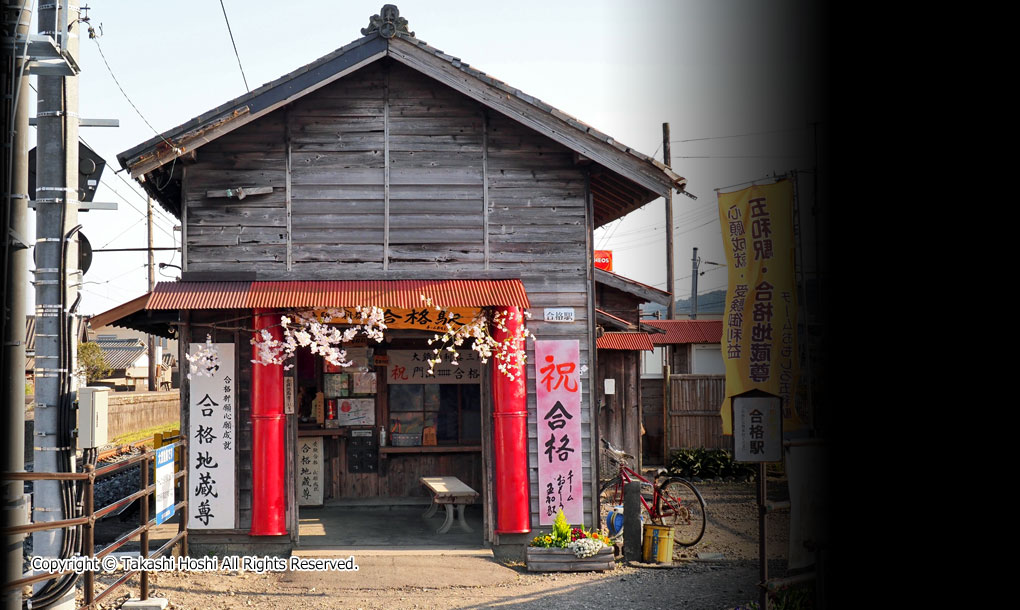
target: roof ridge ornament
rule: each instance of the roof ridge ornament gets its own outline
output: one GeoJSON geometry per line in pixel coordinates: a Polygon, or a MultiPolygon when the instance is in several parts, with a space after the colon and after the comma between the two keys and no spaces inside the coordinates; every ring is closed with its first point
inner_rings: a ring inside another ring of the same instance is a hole
{"type": "Polygon", "coordinates": [[[399,10],[396,5],[390,4],[386,4],[382,6],[379,14],[371,16],[368,27],[361,29],[361,34],[364,36],[377,32],[384,38],[391,39],[398,33],[402,33],[414,37],[415,33],[408,30],[408,23],[406,19],[399,16],[399,10]]]}

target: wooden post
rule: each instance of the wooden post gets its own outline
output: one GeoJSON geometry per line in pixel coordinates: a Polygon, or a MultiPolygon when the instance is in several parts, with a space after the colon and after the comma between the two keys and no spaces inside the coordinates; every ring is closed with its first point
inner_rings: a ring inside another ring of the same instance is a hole
{"type": "MultiPolygon", "coordinates": [[[[149,530],[148,526],[149,516],[149,494],[145,493],[140,499],[140,525],[145,527],[140,534],[141,556],[144,559],[149,557],[149,530]]],[[[146,451],[148,455],[146,459],[140,462],[141,474],[141,490],[147,490],[149,483],[149,473],[150,457],[156,454],[146,451]]],[[[148,599],[149,589],[149,575],[147,570],[142,570],[141,575],[141,588],[140,599],[144,600],[148,599]]]]}
{"type": "Polygon", "coordinates": [[[624,559],[629,562],[634,561],[639,561],[641,557],[642,527],[641,518],[641,481],[632,481],[624,484],[624,559]]]}
{"type": "MultiPolygon", "coordinates": [[[[673,223],[673,189],[670,187],[665,198],[666,220],[667,279],[667,291],[670,295],[670,301],[667,314],[669,320],[675,319],[675,293],[673,223]]],[[[664,163],[668,168],[671,163],[670,138],[670,131],[669,122],[662,124],[663,138],[663,147],[664,163]]]]}
{"type": "MultiPolygon", "coordinates": [[[[83,526],[84,534],[84,553],[86,557],[95,557],[94,536],[94,523],[93,519],[94,507],[94,489],[95,479],[94,474],[95,466],[91,464],[85,464],[85,471],[90,477],[85,481],[84,500],[84,516],[90,520],[83,526]]],[[[95,572],[89,569],[84,576],[84,602],[90,608],[95,599],[95,572]]]]}
{"type": "Polygon", "coordinates": [[[766,585],[768,581],[767,550],[767,522],[766,518],[767,510],[765,504],[767,496],[766,481],[766,463],[759,463],[757,492],[759,519],[759,540],[760,588],[759,608],[768,608],[768,591],[766,585]]]}
{"type": "MultiPolygon", "coordinates": [[[[148,281],[148,289],[150,293],[154,290],[154,270],[153,213],[152,198],[147,196],[147,241],[148,249],[147,253],[148,281]]],[[[158,390],[156,379],[157,362],[156,364],[155,336],[149,333],[147,337],[148,359],[148,389],[150,392],[158,390]]]]}

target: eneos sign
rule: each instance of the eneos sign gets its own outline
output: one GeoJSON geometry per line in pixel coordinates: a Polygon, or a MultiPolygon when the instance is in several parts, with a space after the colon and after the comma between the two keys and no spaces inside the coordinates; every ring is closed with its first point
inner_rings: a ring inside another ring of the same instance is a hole
{"type": "Polygon", "coordinates": [[[594,263],[596,268],[611,272],[613,266],[612,264],[613,260],[612,251],[608,250],[594,250],[594,263]]]}

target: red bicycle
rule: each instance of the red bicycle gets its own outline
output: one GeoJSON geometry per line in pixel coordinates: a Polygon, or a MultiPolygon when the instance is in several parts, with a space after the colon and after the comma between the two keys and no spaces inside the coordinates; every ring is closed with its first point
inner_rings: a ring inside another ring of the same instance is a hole
{"type": "MultiPolygon", "coordinates": [[[[609,505],[611,513],[623,504],[624,486],[627,482],[637,481],[641,483],[641,521],[674,528],[674,543],[683,546],[691,546],[698,543],[704,535],[707,520],[705,502],[695,486],[683,478],[666,476],[666,471],[660,468],[654,484],[627,465],[627,459],[633,461],[634,457],[614,447],[606,440],[602,439],[607,456],[618,465],[618,473],[600,487],[600,503],[604,506],[609,505]]],[[[623,532],[622,527],[613,528],[609,522],[610,538],[619,538],[623,532]]]]}

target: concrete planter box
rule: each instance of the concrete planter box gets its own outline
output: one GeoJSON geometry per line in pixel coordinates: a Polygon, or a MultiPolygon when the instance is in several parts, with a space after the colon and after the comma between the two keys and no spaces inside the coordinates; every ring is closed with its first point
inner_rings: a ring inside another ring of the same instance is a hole
{"type": "Polygon", "coordinates": [[[603,571],[613,569],[615,564],[613,547],[605,547],[594,556],[583,558],[578,558],[573,551],[565,548],[551,548],[527,547],[527,566],[529,571],[546,572],[595,571],[603,571]]]}

